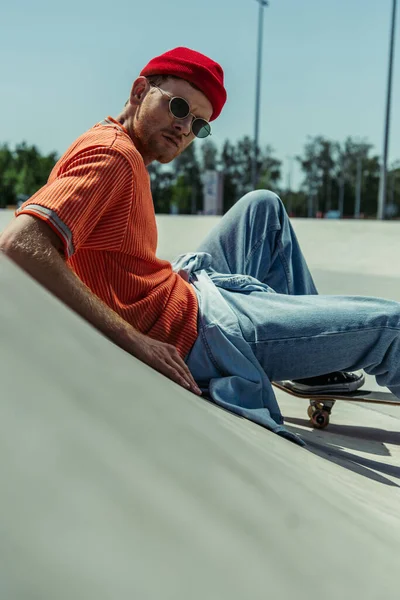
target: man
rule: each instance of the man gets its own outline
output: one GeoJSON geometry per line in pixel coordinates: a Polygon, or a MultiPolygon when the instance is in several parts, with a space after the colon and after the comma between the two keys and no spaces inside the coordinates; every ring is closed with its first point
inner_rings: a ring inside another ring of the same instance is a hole
{"type": "Polygon", "coordinates": [[[157,229],[146,166],[155,160],[168,164],[197,137],[207,137],[226,100],[222,67],[208,57],[187,48],[177,48],[151,60],[134,81],[128,103],[116,119],[109,117],[78,138],[55,165],[47,184],[23,205],[0,239],[3,252],[117,345],[197,395],[206,390],[217,403],[293,439],[281,425],[282,420],[270,382],[274,380],[297,380],[289,385],[312,392],[356,389],[363,383],[363,376],[343,370],[364,368],[400,397],[399,303],[363,297],[319,297],[281,201],[276,195],[262,190],[248,194],[228,212],[195,253],[182,256],[173,265],[156,257],[157,229]]]}

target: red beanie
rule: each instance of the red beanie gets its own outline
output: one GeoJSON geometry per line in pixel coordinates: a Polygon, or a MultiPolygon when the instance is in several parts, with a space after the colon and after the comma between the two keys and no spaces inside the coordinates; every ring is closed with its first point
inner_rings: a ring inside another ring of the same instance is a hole
{"type": "Polygon", "coordinates": [[[211,103],[213,108],[213,113],[211,117],[211,121],[217,118],[221,112],[226,100],[227,96],[224,86],[224,75],[222,67],[211,59],[200,53],[185,47],[178,47],[152,59],[144,68],[140,74],[141,76],[162,75],[169,75],[178,77],[192,83],[201,90],[211,103]]]}

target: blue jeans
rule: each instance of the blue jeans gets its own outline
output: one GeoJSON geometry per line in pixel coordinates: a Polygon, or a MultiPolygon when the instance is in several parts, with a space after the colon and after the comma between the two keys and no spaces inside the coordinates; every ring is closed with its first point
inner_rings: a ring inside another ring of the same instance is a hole
{"type": "Polygon", "coordinates": [[[339,370],[353,370],[364,369],[366,373],[374,375],[379,385],[386,386],[400,398],[400,303],[378,298],[354,296],[336,296],[318,295],[316,288],[281,200],[273,193],[261,190],[246,195],[226,214],[197,249],[212,255],[212,268],[219,273],[249,275],[272,288],[270,293],[256,291],[240,293],[227,289],[219,289],[225,300],[236,314],[243,338],[249,345],[270,381],[311,377],[339,370]]]}

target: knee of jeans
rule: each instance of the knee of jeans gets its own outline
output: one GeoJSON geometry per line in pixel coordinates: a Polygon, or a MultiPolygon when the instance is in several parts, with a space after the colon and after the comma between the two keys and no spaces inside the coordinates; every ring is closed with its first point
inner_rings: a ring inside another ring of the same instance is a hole
{"type": "Polygon", "coordinates": [[[366,306],[369,319],[369,325],[372,327],[380,327],[392,329],[400,329],[400,303],[392,300],[376,297],[365,297],[361,306],[366,306]]]}
{"type": "Polygon", "coordinates": [[[241,200],[241,202],[248,204],[248,208],[255,209],[255,210],[260,209],[266,214],[274,214],[279,216],[283,208],[283,204],[279,196],[270,190],[260,189],[247,193],[241,200]]]}
{"type": "Polygon", "coordinates": [[[383,318],[386,318],[386,326],[396,329],[400,329],[400,303],[396,301],[386,300],[386,306],[383,308],[382,313],[383,318]]]}

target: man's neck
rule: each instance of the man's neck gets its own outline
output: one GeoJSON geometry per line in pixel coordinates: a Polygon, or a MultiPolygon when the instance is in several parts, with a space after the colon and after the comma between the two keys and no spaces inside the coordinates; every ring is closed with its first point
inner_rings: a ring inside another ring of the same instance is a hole
{"type": "Polygon", "coordinates": [[[148,159],[142,149],[140,142],[135,135],[133,131],[128,117],[124,110],[120,115],[114,119],[124,127],[136,148],[141,155],[143,159],[144,163],[146,167],[153,161],[148,159]]]}

